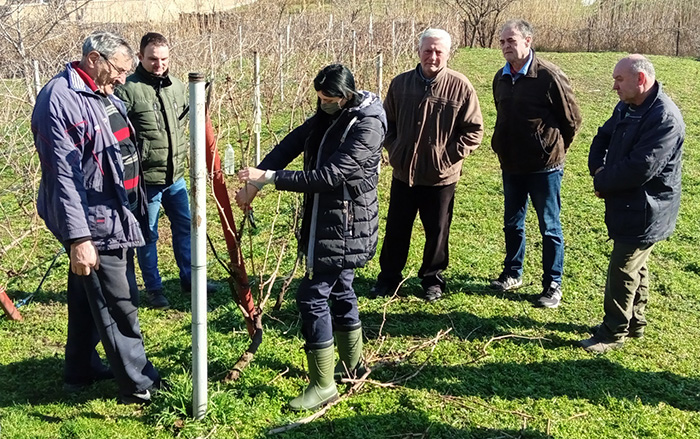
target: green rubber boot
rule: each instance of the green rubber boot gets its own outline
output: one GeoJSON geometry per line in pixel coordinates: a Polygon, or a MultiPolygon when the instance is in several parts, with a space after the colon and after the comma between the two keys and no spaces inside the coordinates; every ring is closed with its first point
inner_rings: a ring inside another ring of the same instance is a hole
{"type": "Polygon", "coordinates": [[[339,361],[335,368],[334,375],[335,382],[341,382],[342,378],[361,377],[366,373],[367,369],[365,365],[361,363],[363,346],[362,329],[363,328],[359,327],[348,331],[338,330],[334,331],[339,355],[339,361]]]}
{"type": "Polygon", "coordinates": [[[315,410],[328,403],[334,401],[338,398],[338,394],[335,382],[333,378],[334,350],[332,343],[329,347],[307,351],[307,358],[309,370],[309,376],[310,384],[300,395],[289,402],[289,407],[293,410],[297,411],[304,410],[315,410]]]}

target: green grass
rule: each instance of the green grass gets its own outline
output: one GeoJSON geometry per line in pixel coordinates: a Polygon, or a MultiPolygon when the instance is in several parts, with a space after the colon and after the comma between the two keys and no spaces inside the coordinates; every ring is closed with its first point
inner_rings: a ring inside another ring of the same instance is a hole
{"type": "MultiPolygon", "coordinates": [[[[451,262],[446,274],[449,287],[445,299],[429,305],[414,296],[421,291],[416,276],[422,249],[421,227],[417,223],[406,275],[410,275],[398,301],[368,300],[365,296],[379,270],[377,258],[357,273],[356,287],[366,334],[366,350],[385,360],[370,377],[383,383],[418,372],[412,379],[389,389],[369,384],[312,423],[277,436],[287,438],[410,438],[700,438],[700,258],[697,253],[700,193],[698,142],[700,135],[700,93],[691,78],[698,77],[699,63],[689,59],[653,57],[658,77],[683,112],[687,126],[681,213],[675,235],[655,248],[650,260],[652,289],[648,314],[650,325],[643,339],[629,341],[622,350],[596,357],[575,346],[602,317],[602,294],[611,243],[607,241],[602,202],[594,197],[586,166],[588,147],[599,125],[609,116],[617,98],[611,90],[611,71],[620,54],[545,53],[541,55],[559,64],[571,78],[585,121],[568,157],[562,191],[566,254],[563,304],[557,311],[532,308],[531,300],[540,290],[540,239],[534,214],[527,217],[528,249],[523,287],[517,293],[493,293],[485,284],[500,272],[503,255],[501,179],[497,159],[488,146],[495,116],[490,89],[492,76],[503,62],[500,52],[492,50],[462,50],[454,56],[450,66],[467,74],[477,89],[487,128],[483,146],[465,161],[463,177],[459,184],[451,239],[451,262]],[[421,349],[408,359],[392,360],[449,328],[453,330],[438,342],[435,350],[421,349]],[[493,337],[509,334],[518,336],[490,342],[493,337]]],[[[242,318],[224,290],[211,297],[209,318],[210,410],[202,421],[191,420],[191,351],[189,301],[179,293],[166,222],[162,219],[161,270],[174,309],[163,311],[141,310],[141,323],[149,356],[174,387],[144,410],[116,404],[114,383],[101,383],[76,396],[63,395],[61,385],[66,319],[64,284],[67,261],[63,255],[35,301],[21,309],[25,322],[0,321],[0,438],[175,438],[263,438],[268,430],[298,419],[283,407],[305,385],[302,341],[292,288],[281,310],[264,317],[265,339],[252,364],[235,384],[221,382],[248,343],[242,318]]],[[[278,196],[268,187],[255,206],[260,229],[253,238],[258,270],[278,196]]],[[[57,246],[48,246],[25,277],[15,278],[8,289],[18,299],[34,289],[57,246]]],[[[278,220],[274,247],[287,237],[295,196],[286,194],[282,201],[285,216],[278,220]]],[[[388,203],[390,168],[383,168],[381,178],[382,231],[388,203]]],[[[222,270],[212,262],[209,277],[223,279],[222,270]]],[[[210,213],[210,232],[219,237],[217,219],[210,213]]],[[[291,266],[293,250],[286,256],[283,272],[291,266]]]]}

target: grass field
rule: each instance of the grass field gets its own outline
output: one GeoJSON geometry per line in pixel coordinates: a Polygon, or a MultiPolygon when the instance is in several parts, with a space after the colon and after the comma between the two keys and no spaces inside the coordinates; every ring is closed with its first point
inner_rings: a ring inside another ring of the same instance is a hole
{"type": "MultiPolygon", "coordinates": [[[[700,257],[698,253],[700,214],[700,92],[692,79],[698,76],[700,64],[692,59],[653,57],[659,79],[682,110],[687,127],[681,212],[675,236],[657,246],[650,259],[651,295],[648,313],[650,324],[644,338],[628,342],[623,349],[596,357],[575,346],[602,317],[602,292],[610,248],[603,220],[603,202],[594,197],[585,161],[591,140],[618,100],[612,89],[611,71],[620,53],[546,53],[540,55],[560,65],[570,77],[583,112],[584,125],[570,151],[562,189],[563,206],[562,219],[566,243],[564,300],[559,310],[534,309],[531,302],[540,289],[540,241],[535,216],[530,214],[527,221],[528,247],[523,288],[515,293],[493,293],[485,285],[500,272],[503,255],[501,178],[498,163],[489,146],[495,115],[490,90],[491,78],[503,62],[499,50],[459,50],[450,66],[466,74],[476,86],[487,128],[483,146],[465,161],[463,177],[459,184],[451,239],[451,263],[447,272],[448,290],[445,298],[431,305],[414,296],[421,291],[416,276],[422,249],[421,228],[417,224],[404,285],[397,300],[369,300],[366,295],[379,269],[377,258],[357,273],[356,287],[366,338],[366,352],[375,366],[369,383],[314,422],[276,436],[287,438],[621,438],[700,438],[700,257]],[[390,388],[377,384],[395,382],[390,388]]],[[[285,404],[306,384],[300,325],[291,291],[280,311],[264,316],[265,339],[253,363],[236,383],[225,384],[221,381],[248,344],[242,317],[223,289],[211,298],[209,320],[210,412],[202,421],[191,420],[191,355],[189,299],[182,296],[168,243],[167,221],[162,220],[161,270],[174,309],[164,311],[143,310],[140,317],[148,355],[173,386],[146,409],[117,405],[115,383],[100,383],[77,395],[67,396],[61,390],[66,323],[65,288],[66,256],[62,256],[35,301],[21,309],[25,322],[0,321],[0,438],[263,438],[270,429],[293,422],[298,416],[285,410],[285,404]]],[[[272,189],[266,188],[256,207],[260,232],[252,239],[260,255],[278,198],[272,189]]],[[[44,251],[34,277],[15,281],[9,293],[19,299],[35,289],[57,245],[44,251]]],[[[388,198],[391,169],[384,167],[381,176],[382,233],[388,198]]],[[[223,272],[212,263],[209,277],[221,280],[223,272]]],[[[284,218],[276,227],[278,235],[289,235],[284,218]]],[[[281,203],[286,210],[296,198],[285,194],[281,203]]],[[[219,227],[212,214],[209,228],[219,227]]]]}

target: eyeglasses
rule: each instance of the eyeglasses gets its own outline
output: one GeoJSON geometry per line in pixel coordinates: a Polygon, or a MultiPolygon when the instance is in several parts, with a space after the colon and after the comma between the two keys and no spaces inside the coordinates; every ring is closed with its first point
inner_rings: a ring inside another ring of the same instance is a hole
{"type": "Polygon", "coordinates": [[[125,69],[118,67],[110,61],[107,57],[107,56],[102,53],[99,53],[102,58],[116,71],[119,76],[124,75],[125,75],[130,71],[125,69]]]}

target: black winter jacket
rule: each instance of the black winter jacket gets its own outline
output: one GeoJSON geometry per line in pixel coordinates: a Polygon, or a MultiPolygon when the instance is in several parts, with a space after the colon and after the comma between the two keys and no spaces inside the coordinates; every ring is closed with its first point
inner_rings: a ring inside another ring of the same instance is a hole
{"type": "Polygon", "coordinates": [[[527,73],[514,82],[511,75],[503,75],[503,68],[496,73],[492,84],[494,100],[497,112],[497,118],[492,139],[492,148],[499,158],[502,170],[507,173],[522,174],[558,168],[562,166],[567,152],[582,122],[581,114],[568,79],[562,71],[553,63],[540,59],[532,50],[532,60],[527,73]]]}
{"type": "Polygon", "coordinates": [[[626,115],[630,106],[622,102],[618,103],[611,118],[600,128],[592,143],[589,155],[589,169],[594,178],[594,187],[605,200],[606,208],[605,219],[609,235],[614,240],[629,243],[653,243],[669,237],[675,228],[681,198],[681,165],[685,126],[680,111],[670,98],[663,92],[660,84],[656,83],[656,88],[634,112],[626,115]],[[603,165],[602,171],[595,173],[603,165]]]}
{"type": "Polygon", "coordinates": [[[275,183],[277,189],[305,193],[304,212],[301,230],[298,235],[300,251],[307,255],[307,273],[331,272],[364,266],[373,256],[376,251],[378,228],[377,180],[382,143],[387,129],[387,123],[382,103],[376,95],[364,91],[362,101],[358,106],[344,109],[334,119],[320,111],[290,133],[261,161],[257,168],[268,170],[276,170],[275,183]],[[304,154],[304,171],[281,170],[303,152],[304,154]]]}

